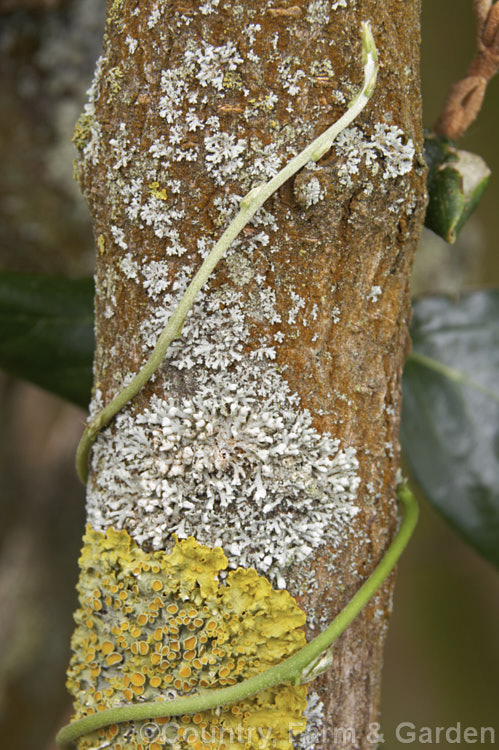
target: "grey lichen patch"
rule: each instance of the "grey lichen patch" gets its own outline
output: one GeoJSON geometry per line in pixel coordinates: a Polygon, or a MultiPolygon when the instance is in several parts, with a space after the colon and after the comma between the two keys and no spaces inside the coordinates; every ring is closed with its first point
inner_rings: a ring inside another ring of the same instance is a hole
{"type": "Polygon", "coordinates": [[[259,386],[265,375],[264,369],[255,367],[258,378],[240,377],[213,393],[213,386],[200,386],[194,397],[181,399],[153,397],[148,408],[138,415],[127,411],[118,416],[115,435],[100,437],[93,456],[93,466],[99,476],[89,494],[89,517],[96,528],[126,528],[141,545],[164,548],[175,532],[182,539],[195,532],[202,543],[224,546],[233,566],[251,565],[275,579],[281,570],[292,562],[304,560],[323,540],[332,517],[340,529],[356,512],[353,502],[358,484],[354,451],[341,450],[337,441],[314,430],[309,413],[297,410],[293,398],[278,380],[267,375],[266,386],[280,387],[280,391],[261,399],[259,386]],[[99,501],[100,492],[106,492],[106,507],[99,501]],[[229,529],[225,518],[231,518],[229,529]]]}
{"type": "Polygon", "coordinates": [[[209,15],[216,12],[216,10],[219,6],[220,0],[208,0],[202,4],[199,8],[200,13],[204,15],[209,15]]]}
{"type": "Polygon", "coordinates": [[[382,288],[378,285],[373,285],[370,290],[367,296],[367,298],[370,302],[375,303],[377,302],[382,293],[382,288]]]}
{"type": "Polygon", "coordinates": [[[376,123],[372,136],[366,137],[358,127],[351,127],[341,133],[338,137],[336,143],[336,151],[343,160],[338,169],[341,184],[348,186],[352,185],[352,175],[358,175],[361,167],[367,168],[368,172],[374,175],[381,171],[383,179],[394,179],[410,172],[414,165],[415,149],[412,140],[405,137],[403,131],[396,126],[383,123],[376,123]]]}
{"type": "Polygon", "coordinates": [[[189,48],[186,53],[186,63],[189,68],[193,68],[195,77],[201,86],[205,88],[209,86],[219,91],[224,88],[224,79],[227,75],[236,71],[238,67],[243,61],[237,47],[231,40],[226,43],[216,47],[212,45],[204,43],[202,48],[198,47],[189,48]]]}
{"type": "MultiPolygon", "coordinates": [[[[273,363],[276,355],[272,337],[247,353],[252,317],[264,316],[276,325],[282,322],[275,308],[275,291],[256,273],[248,297],[224,285],[200,295],[184,324],[183,335],[168,350],[165,365],[184,379],[183,395],[154,396],[147,407],[138,413],[130,406],[117,417],[114,427],[100,435],[94,447],[92,465],[95,473],[88,494],[89,519],[94,529],[125,528],[141,546],[165,549],[175,533],[181,538],[194,534],[203,543],[224,546],[231,566],[251,565],[281,585],[286,585],[282,573],[288,565],[305,560],[318,547],[342,535],[358,511],[355,502],[359,482],[355,452],[328,434],[320,434],[273,363]]],[[[186,268],[169,289],[163,285],[165,269],[155,265],[150,274],[127,256],[121,264],[122,271],[144,285],[150,297],[161,301],[150,318],[141,325],[145,347],[153,346],[159,331],[172,312],[191,275],[186,268]],[[161,282],[161,298],[156,285],[161,282]]],[[[252,270],[241,247],[228,256],[229,273],[247,278],[252,270]]],[[[286,324],[293,325],[306,301],[291,288],[292,307],[286,324]]]]}
{"type": "Polygon", "coordinates": [[[298,204],[304,208],[309,208],[325,198],[325,191],[318,177],[312,174],[301,180],[295,181],[294,194],[298,204]]]}
{"type": "Polygon", "coordinates": [[[313,0],[309,3],[306,15],[306,19],[312,24],[324,25],[329,23],[330,17],[330,0],[313,0]]]}
{"type": "Polygon", "coordinates": [[[232,252],[226,261],[229,276],[236,285],[241,286],[245,286],[250,282],[254,275],[254,271],[251,265],[251,262],[247,255],[239,252],[232,252]]]}
{"type": "MultiPolygon", "coordinates": [[[[177,175],[183,162],[195,162],[196,169],[202,168],[217,187],[226,187],[227,183],[239,183],[241,191],[247,192],[254,184],[275,175],[286,158],[295,154],[288,142],[289,133],[283,131],[272,145],[255,137],[250,141],[228,127],[223,107],[219,115],[206,116],[206,104],[221,102],[243,87],[242,75],[244,58],[234,42],[229,41],[216,45],[190,37],[172,67],[160,73],[159,87],[145,91],[152,112],[156,111],[160,135],[156,136],[145,150],[138,148],[127,115],[109,139],[95,116],[95,103],[104,96],[102,76],[105,58],[100,59],[77,135],[80,150],[79,175],[87,175],[98,162],[106,163],[107,200],[113,225],[125,231],[117,244],[124,250],[137,244],[137,229],[143,234],[143,241],[166,240],[161,252],[171,255],[182,255],[195,244],[184,238],[193,236],[192,227],[184,226],[187,202],[193,203],[198,196],[191,194],[187,197],[176,184],[178,180],[169,178],[170,173],[177,175]]],[[[122,96],[120,90],[126,74],[116,66],[105,74],[105,92],[108,99],[110,95],[122,96]]],[[[268,112],[275,106],[277,98],[271,93],[256,103],[256,111],[268,112]]],[[[249,42],[254,41],[260,27],[257,23],[245,26],[249,42]]],[[[298,130],[294,127],[292,135],[295,142],[298,130]]],[[[244,120],[240,132],[245,133],[244,120]]]]}
{"type": "Polygon", "coordinates": [[[87,92],[87,101],[84,107],[83,113],[78,120],[75,129],[75,141],[79,151],[80,158],[77,164],[77,170],[79,178],[86,171],[88,167],[95,166],[98,162],[100,157],[101,141],[101,127],[96,115],[96,103],[100,95],[102,80],[102,75],[106,59],[102,56],[97,60],[92,84],[87,92]]]}
{"type": "Polygon", "coordinates": [[[236,180],[240,173],[244,164],[242,156],[247,150],[247,141],[244,139],[238,139],[231,133],[219,131],[205,136],[204,141],[206,157],[205,158],[206,169],[216,184],[221,186],[225,185],[227,181],[232,181],[236,180]]]}
{"type": "MultiPolygon", "coordinates": [[[[188,164],[192,163],[192,172],[203,171],[216,188],[237,186],[235,192],[243,194],[259,183],[275,175],[287,159],[295,155],[297,142],[313,135],[313,123],[295,117],[294,109],[289,102],[282,120],[283,104],[271,90],[263,96],[255,97],[235,126],[228,113],[238,110],[237,99],[249,100],[253,77],[247,74],[248,66],[254,66],[255,73],[262,64],[257,52],[262,46],[261,23],[251,22],[246,8],[242,5],[240,17],[236,14],[242,32],[236,41],[209,35],[207,40],[197,33],[185,34],[185,41],[171,52],[169,68],[159,72],[160,81],[147,82],[140,95],[146,102],[153,126],[148,128],[149,146],[139,147],[135,139],[134,126],[127,113],[123,111],[123,121],[109,137],[95,115],[96,102],[109,102],[112,97],[126,105],[124,93],[130,89],[137,49],[135,33],[126,35],[123,42],[129,50],[127,62],[104,72],[106,57],[99,61],[85,110],[85,120],[77,136],[80,149],[79,177],[86,190],[85,180],[98,163],[106,164],[106,199],[112,224],[120,230],[118,247],[127,250],[138,246],[138,241],[155,246],[158,261],[161,253],[178,257],[194,250],[197,239],[196,225],[204,221],[203,210],[191,207],[203,196],[176,190],[171,175],[184,177],[188,164]],[[247,119],[255,116],[261,119],[260,135],[248,137],[247,119]]],[[[288,98],[298,96],[307,79],[297,56],[290,55],[284,60],[276,48],[275,59],[280,61],[279,74],[288,98]]],[[[173,13],[184,25],[193,20],[198,12],[202,15],[225,13],[224,7],[208,2],[197,8],[178,9],[173,13]]],[[[153,7],[146,26],[156,34],[159,19],[166,11],[163,3],[153,7]]]]}
{"type": "Polygon", "coordinates": [[[325,710],[324,705],[319,696],[316,692],[310,692],[307,696],[307,706],[304,713],[307,721],[305,731],[299,735],[293,738],[293,750],[309,750],[312,748],[319,747],[324,738],[325,730],[324,722],[325,716],[325,710]]]}
{"type": "Polygon", "coordinates": [[[301,93],[301,86],[300,81],[303,83],[306,79],[306,74],[301,65],[302,63],[299,57],[295,56],[286,56],[278,64],[278,71],[283,88],[292,96],[296,96],[301,93]]]}

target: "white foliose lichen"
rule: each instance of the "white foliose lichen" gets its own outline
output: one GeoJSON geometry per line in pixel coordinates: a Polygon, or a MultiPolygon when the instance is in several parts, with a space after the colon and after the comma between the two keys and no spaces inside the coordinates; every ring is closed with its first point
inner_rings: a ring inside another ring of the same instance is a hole
{"type": "Polygon", "coordinates": [[[382,288],[378,285],[373,285],[367,295],[367,299],[372,302],[375,303],[377,302],[382,293],[382,288]]]}
{"type": "Polygon", "coordinates": [[[241,154],[245,152],[247,145],[246,139],[237,139],[233,134],[220,131],[206,136],[204,140],[206,152],[205,161],[208,172],[214,180],[217,185],[224,186],[228,180],[235,180],[238,176],[244,164],[241,154]]]}
{"type": "Polygon", "coordinates": [[[306,20],[313,24],[325,24],[329,23],[330,17],[329,13],[330,9],[330,4],[329,0],[312,0],[307,8],[306,20]]]}
{"type": "Polygon", "coordinates": [[[209,15],[215,12],[219,4],[220,0],[209,0],[199,7],[199,11],[204,15],[209,15]]]}
{"type": "Polygon", "coordinates": [[[357,484],[356,463],[353,451],[340,449],[339,442],[314,430],[309,412],[297,410],[293,398],[276,379],[267,376],[266,385],[281,388],[262,399],[260,392],[262,378],[241,382],[242,374],[232,383],[221,383],[216,393],[211,385],[201,385],[192,397],[162,399],[153,397],[148,408],[137,415],[126,412],[118,416],[114,438],[99,442],[94,451],[93,465],[99,472],[97,487],[111,497],[106,508],[93,508],[91,491],[89,501],[93,528],[125,527],[139,543],[162,549],[174,532],[181,538],[193,535],[202,543],[222,546],[235,565],[253,566],[273,578],[290,563],[303,561],[322,543],[329,520],[333,516],[339,528],[351,520],[357,484]]]}
{"type": "Polygon", "coordinates": [[[113,238],[115,242],[121,249],[126,250],[128,249],[128,245],[125,240],[124,230],[120,228],[115,225],[111,225],[110,230],[113,238]]]}
{"type": "MultiPolygon", "coordinates": [[[[296,122],[279,130],[271,143],[257,137],[247,138],[244,123],[239,131],[224,113],[223,98],[234,88],[241,88],[249,101],[246,115],[251,118],[260,111],[269,112],[277,105],[277,96],[271,90],[257,101],[250,101],[250,92],[244,88],[244,70],[250,61],[247,47],[256,41],[261,30],[261,24],[251,23],[245,27],[239,45],[231,41],[216,46],[193,36],[188,38],[176,66],[160,72],[159,92],[150,89],[147,93],[157,114],[161,134],[150,143],[144,155],[137,150],[123,122],[108,141],[95,116],[95,105],[100,96],[101,78],[106,58],[99,60],[85,110],[84,132],[80,135],[82,157],[90,164],[97,164],[107,156],[102,152],[105,145],[109,150],[107,174],[114,226],[124,230],[125,234],[113,235],[117,245],[125,251],[132,247],[128,232],[139,230],[149,239],[151,234],[165,242],[163,250],[167,256],[185,255],[189,243],[183,234],[187,199],[183,191],[176,189],[172,177],[179,162],[197,162],[217,187],[226,187],[228,183],[237,181],[239,190],[244,194],[257,184],[276,175],[286,161],[296,154],[296,136],[312,137],[313,124],[296,122]],[[207,115],[207,104],[214,104],[219,115],[207,115]]],[[[306,79],[306,73],[300,67],[300,58],[290,57],[283,61],[279,58],[279,71],[284,87],[292,97],[298,95],[306,79]]],[[[164,4],[160,3],[153,7],[147,22],[152,29],[164,12],[164,4]]],[[[217,13],[219,2],[212,0],[201,5],[197,10],[202,14],[217,13]]],[[[137,51],[137,41],[128,34],[126,40],[131,56],[137,51]]],[[[294,109],[290,102],[290,111],[294,118],[294,109]]],[[[311,193],[311,202],[318,197],[311,193]]]]}
{"type": "Polygon", "coordinates": [[[318,178],[313,176],[310,180],[300,186],[298,197],[300,201],[305,208],[310,208],[311,206],[316,204],[324,198],[325,193],[318,178]]]}
{"type": "MultiPolygon", "coordinates": [[[[251,321],[263,300],[269,320],[281,321],[273,307],[274,293],[260,276],[244,305],[238,290],[226,285],[200,295],[185,322],[181,338],[173,341],[165,360],[167,382],[175,383],[175,394],[152,398],[147,408],[137,414],[130,406],[117,416],[113,430],[104,430],[94,445],[92,459],[95,478],[89,485],[88,504],[89,521],[94,529],[126,528],[138,543],[153,548],[166,548],[174,532],[181,538],[193,535],[203,544],[222,545],[232,566],[252,566],[282,587],[286,584],[281,572],[292,563],[303,561],[320,545],[334,541],[345,532],[358,510],[355,504],[359,481],[355,451],[314,428],[309,412],[300,408],[299,401],[273,363],[275,353],[273,334],[248,353],[251,321]]],[[[169,290],[153,279],[164,278],[163,269],[156,265],[147,273],[125,255],[121,268],[143,284],[153,299],[162,298],[151,317],[141,325],[144,347],[152,347],[187,284],[191,271],[185,268],[169,290]]],[[[306,302],[293,292],[292,301],[297,314],[306,302]]]]}
{"type": "Polygon", "coordinates": [[[105,56],[100,56],[96,62],[94,76],[91,85],[87,91],[87,101],[84,106],[83,111],[83,115],[86,119],[87,133],[86,143],[82,151],[82,156],[84,160],[88,160],[90,164],[95,165],[99,162],[101,145],[102,130],[101,126],[96,117],[96,103],[100,95],[103,69],[106,62],[105,56]]]}
{"type": "Polygon", "coordinates": [[[218,91],[222,91],[225,75],[229,72],[236,71],[238,66],[244,61],[240,55],[236,46],[233,42],[229,41],[223,45],[216,47],[212,45],[204,43],[202,49],[198,47],[186,51],[186,62],[189,67],[193,65],[196,67],[196,77],[202,87],[211,86],[218,91]]]}
{"type": "Polygon", "coordinates": [[[138,40],[134,38],[130,35],[127,35],[125,42],[127,44],[129,51],[130,55],[134,54],[138,46],[138,40]]]}
{"type": "Polygon", "coordinates": [[[338,136],[335,146],[337,153],[344,158],[344,163],[339,166],[338,171],[341,182],[346,183],[351,183],[351,175],[358,174],[361,166],[365,166],[374,175],[382,168],[384,179],[392,179],[410,172],[413,166],[415,152],[415,148],[411,139],[406,139],[402,130],[396,126],[390,126],[384,123],[377,123],[372,136],[366,138],[360,129],[354,126],[345,130],[338,136]]]}
{"type": "Polygon", "coordinates": [[[160,7],[155,7],[150,14],[147,24],[148,28],[150,29],[154,28],[159,21],[161,17],[161,11],[160,7]]]}
{"type": "Polygon", "coordinates": [[[324,706],[319,696],[316,692],[310,692],[307,696],[307,706],[304,712],[307,721],[305,730],[301,733],[293,737],[293,750],[310,750],[318,746],[325,739],[324,732],[324,706]]]}
{"type": "Polygon", "coordinates": [[[152,181],[147,187],[142,180],[134,178],[130,182],[122,185],[121,198],[125,207],[125,215],[132,222],[137,223],[140,229],[150,226],[156,237],[166,240],[164,247],[165,254],[171,256],[182,255],[186,252],[186,248],[180,241],[180,234],[177,227],[185,215],[185,209],[176,207],[176,201],[172,187],[173,181],[167,180],[163,189],[159,190],[159,183],[152,181]],[[167,196],[167,188],[171,195],[167,196]]]}
{"type": "Polygon", "coordinates": [[[288,324],[295,324],[300,309],[304,308],[306,303],[304,298],[297,294],[294,290],[290,290],[290,296],[292,304],[289,309],[288,314],[288,324]]]}
{"type": "Polygon", "coordinates": [[[305,72],[299,67],[298,67],[300,63],[299,58],[288,56],[281,61],[277,67],[278,72],[284,89],[292,96],[296,96],[301,93],[301,89],[299,82],[307,77],[305,72]]]}

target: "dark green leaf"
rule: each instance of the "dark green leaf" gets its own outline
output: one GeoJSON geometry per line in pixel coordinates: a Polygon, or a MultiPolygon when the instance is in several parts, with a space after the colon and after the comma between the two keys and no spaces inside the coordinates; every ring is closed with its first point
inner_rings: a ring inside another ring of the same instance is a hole
{"type": "Polygon", "coordinates": [[[85,408],[89,401],[92,383],[92,365],[94,346],[93,319],[93,283],[91,279],[72,280],[25,273],[1,272],[0,277],[0,367],[18,377],[28,380],[85,408]]]}
{"type": "Polygon", "coordinates": [[[480,156],[456,149],[454,143],[448,139],[430,134],[425,137],[425,156],[428,167],[427,185],[429,199],[425,219],[425,225],[451,244],[455,242],[463,226],[479,202],[488,182],[490,171],[480,156]]]}
{"type": "Polygon", "coordinates": [[[416,301],[411,329],[413,352],[407,362],[403,379],[403,405],[401,440],[405,456],[414,477],[429,500],[447,519],[486,559],[499,566],[499,291],[469,293],[456,300],[440,296],[424,298],[416,301]]]}

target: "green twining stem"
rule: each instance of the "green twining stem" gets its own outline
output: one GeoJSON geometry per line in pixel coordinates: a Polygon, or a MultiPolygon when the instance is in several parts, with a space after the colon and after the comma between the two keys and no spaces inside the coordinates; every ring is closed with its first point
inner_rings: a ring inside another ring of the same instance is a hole
{"type": "Polygon", "coordinates": [[[250,697],[259,692],[284,683],[299,684],[307,680],[310,665],[316,663],[320,658],[359,613],[391,572],[408,542],[417,523],[418,513],[417,501],[406,485],[401,485],[397,490],[397,497],[403,508],[403,516],[397,533],[377,567],[349,602],[326,629],[296,653],[279,664],[256,676],[229,687],[217,689],[208,689],[200,693],[167,701],[154,701],[114,707],[75,721],[60,730],[56,738],[57,745],[63,750],[69,750],[75,740],[91,732],[113,724],[135,720],[151,720],[159,718],[198,713],[250,697]]]}
{"type": "Polygon", "coordinates": [[[161,365],[168,347],[174,339],[179,337],[186,317],[198,293],[230,245],[266,200],[297,172],[309,162],[319,160],[330,148],[334,140],[358,115],[370,99],[375,85],[377,73],[377,51],[368,21],[361,24],[362,52],[362,61],[364,69],[364,82],[362,88],[351,101],[344,115],[311,143],[301,152],[289,161],[281,171],[268,182],[254,188],[241,200],[239,212],[220,238],[195,275],[178,305],[159,337],[152,354],[130,383],[119,392],[88,424],[79,443],[76,456],[76,468],[82,482],[86,483],[88,476],[88,459],[91,448],[99,433],[125,405],[133,399],[161,365]]]}

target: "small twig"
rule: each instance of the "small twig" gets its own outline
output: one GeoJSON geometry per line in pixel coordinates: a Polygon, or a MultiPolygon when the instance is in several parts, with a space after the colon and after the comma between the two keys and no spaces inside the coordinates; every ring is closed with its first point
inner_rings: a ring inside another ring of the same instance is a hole
{"type": "Polygon", "coordinates": [[[477,50],[464,78],[452,86],[449,92],[442,112],[434,128],[438,134],[454,139],[460,137],[475,119],[481,108],[488,83],[499,69],[499,3],[492,0],[472,0],[476,23],[477,50]]]}
{"type": "Polygon", "coordinates": [[[185,319],[198,293],[232,242],[241,232],[264,202],[297,172],[309,162],[319,160],[330,148],[337,135],[349,126],[369,101],[374,89],[377,73],[377,52],[369,22],[362,24],[361,36],[362,40],[362,61],[364,68],[364,82],[362,88],[352,100],[345,114],[296,156],[289,161],[281,171],[268,182],[253,189],[241,200],[239,212],[218,241],[194,277],[177,307],[160,335],[154,350],[145,364],[126,387],[89,422],[79,443],[76,456],[76,468],[81,481],[86,484],[88,474],[88,459],[91,448],[99,433],[125,405],[133,399],[161,365],[168,347],[174,339],[180,336],[185,319]]]}

